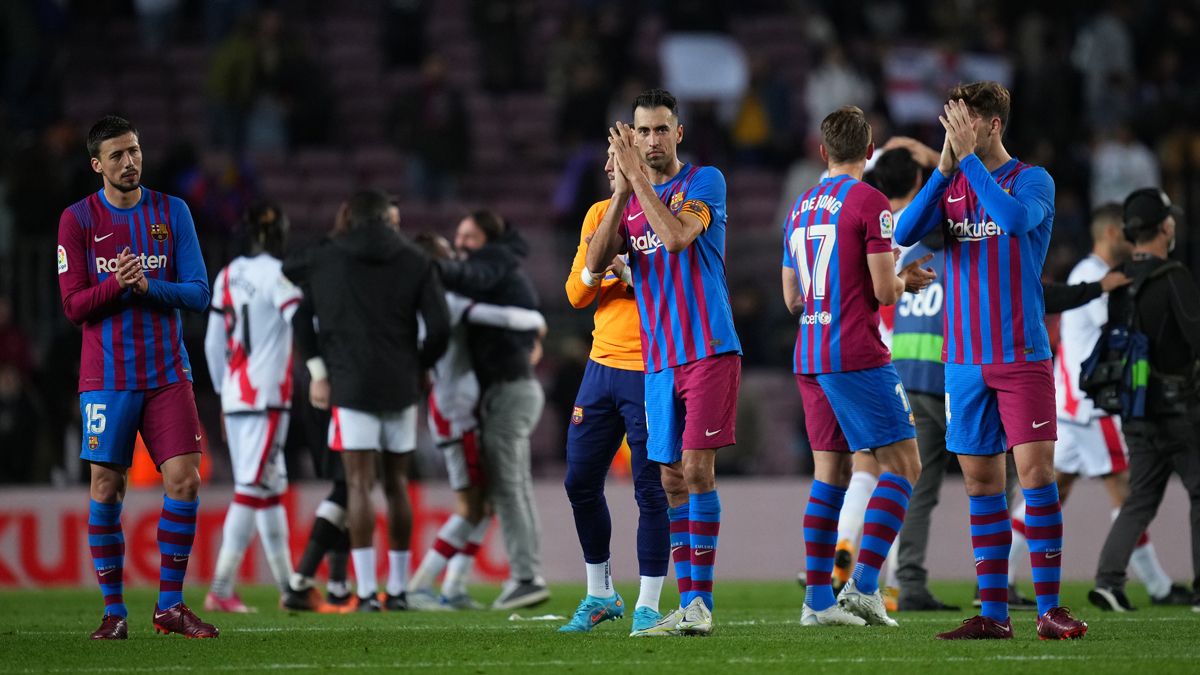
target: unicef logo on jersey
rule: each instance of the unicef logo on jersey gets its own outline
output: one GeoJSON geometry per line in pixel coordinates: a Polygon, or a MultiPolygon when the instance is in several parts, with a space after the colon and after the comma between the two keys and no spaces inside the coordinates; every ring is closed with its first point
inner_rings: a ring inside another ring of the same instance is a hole
{"type": "Polygon", "coordinates": [[[820,312],[801,315],[800,320],[800,324],[806,326],[816,325],[818,324],[823,326],[828,325],[832,322],[832,316],[830,312],[826,311],[822,311],[820,312]]]}

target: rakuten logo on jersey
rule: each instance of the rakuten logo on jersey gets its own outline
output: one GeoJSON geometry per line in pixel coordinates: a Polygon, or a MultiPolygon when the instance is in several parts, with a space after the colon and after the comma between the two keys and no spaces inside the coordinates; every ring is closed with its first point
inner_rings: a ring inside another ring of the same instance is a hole
{"type": "Polygon", "coordinates": [[[660,238],[655,232],[648,232],[644,235],[635,237],[630,235],[629,240],[630,246],[633,250],[645,253],[649,253],[654,251],[663,246],[660,238]]]}
{"type": "Polygon", "coordinates": [[[951,235],[961,241],[978,241],[986,238],[1005,235],[1005,233],[994,221],[980,222],[970,222],[965,219],[961,221],[949,221],[948,226],[951,235]]]}
{"type": "Polygon", "coordinates": [[[829,325],[832,320],[832,316],[830,312],[826,311],[822,311],[817,313],[812,313],[801,315],[799,321],[801,325],[806,326],[821,324],[819,325],[829,325]]]}
{"type": "MultiPolygon", "coordinates": [[[[167,264],[167,255],[147,255],[143,253],[138,257],[144,270],[153,270],[165,268],[167,264]]],[[[110,258],[96,257],[96,272],[115,273],[118,271],[118,258],[114,257],[110,258]]]]}

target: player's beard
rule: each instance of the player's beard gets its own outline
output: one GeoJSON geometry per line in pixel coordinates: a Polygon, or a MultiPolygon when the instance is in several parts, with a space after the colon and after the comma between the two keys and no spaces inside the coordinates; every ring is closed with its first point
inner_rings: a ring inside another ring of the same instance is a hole
{"type": "Polygon", "coordinates": [[[140,172],[134,174],[132,180],[127,180],[122,176],[118,176],[118,180],[110,182],[114,188],[123,193],[127,193],[135,191],[140,188],[140,172]]]}
{"type": "Polygon", "coordinates": [[[670,166],[671,160],[665,152],[661,152],[657,156],[644,155],[644,163],[650,168],[661,173],[670,166]]]}

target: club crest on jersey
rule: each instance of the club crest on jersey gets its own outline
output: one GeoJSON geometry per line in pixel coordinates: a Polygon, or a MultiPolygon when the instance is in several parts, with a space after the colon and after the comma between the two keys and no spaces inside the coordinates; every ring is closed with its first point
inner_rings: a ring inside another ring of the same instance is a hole
{"type": "Polygon", "coordinates": [[[683,192],[678,192],[672,196],[669,207],[672,211],[676,211],[684,201],[685,195],[683,192]]]}
{"type": "Polygon", "coordinates": [[[583,408],[579,406],[574,406],[573,411],[571,418],[572,424],[577,425],[581,424],[583,420],[584,414],[583,408]]]}
{"type": "Polygon", "coordinates": [[[66,251],[64,246],[60,245],[57,248],[57,264],[58,274],[60,275],[68,271],[68,260],[66,251]]]}
{"type": "Polygon", "coordinates": [[[88,446],[89,450],[96,450],[99,445],[99,441],[98,437],[93,435],[88,437],[88,446]]]}
{"type": "Polygon", "coordinates": [[[881,237],[886,238],[892,238],[893,234],[893,221],[892,212],[885,210],[880,213],[879,217],[881,237]]]}
{"type": "Polygon", "coordinates": [[[155,240],[160,242],[164,241],[168,238],[169,234],[168,226],[164,223],[152,223],[149,228],[150,234],[155,240]]]}

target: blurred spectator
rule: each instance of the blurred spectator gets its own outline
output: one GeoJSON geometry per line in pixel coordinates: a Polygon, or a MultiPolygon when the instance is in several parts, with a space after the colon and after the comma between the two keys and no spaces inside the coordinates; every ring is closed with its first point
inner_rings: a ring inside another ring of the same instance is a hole
{"type": "Polygon", "coordinates": [[[492,92],[501,92],[513,89],[523,89],[530,84],[523,51],[529,38],[529,28],[538,12],[537,4],[531,0],[475,0],[470,3],[471,17],[476,39],[479,43],[484,88],[492,92]]]}
{"type": "Polygon", "coordinates": [[[1161,183],[1157,159],[1150,149],[1136,139],[1127,125],[1122,124],[1109,132],[1101,132],[1099,140],[1093,149],[1091,161],[1091,205],[1098,205],[1110,202],[1122,203],[1131,192],[1141,187],[1159,187],[1161,183]]]}
{"type": "Polygon", "coordinates": [[[16,325],[11,300],[7,295],[0,295],[0,365],[11,369],[26,383],[30,382],[36,363],[32,342],[20,326],[16,325]]]}
{"type": "Polygon", "coordinates": [[[736,163],[752,166],[762,166],[774,163],[776,149],[787,149],[791,118],[790,89],[764,57],[751,59],[750,87],[741,101],[732,125],[731,138],[736,163]]]}
{"type": "Polygon", "coordinates": [[[805,86],[805,102],[809,124],[809,133],[814,134],[819,131],[820,122],[828,113],[844,105],[855,105],[865,110],[870,109],[876,98],[876,92],[873,83],[848,61],[845,51],[838,45],[833,45],[825,52],[823,60],[809,73],[805,86]]]}
{"type": "Polygon", "coordinates": [[[1084,76],[1085,117],[1094,128],[1102,128],[1116,120],[1112,116],[1114,106],[1120,104],[1121,100],[1114,89],[1125,89],[1131,81],[1134,74],[1133,38],[1129,26],[1129,6],[1124,0],[1112,0],[1077,32],[1072,60],[1084,76]]]}
{"type": "Polygon", "coordinates": [[[159,54],[165,45],[172,43],[175,37],[177,21],[182,3],[181,0],[134,0],[133,5],[138,19],[142,45],[146,52],[153,55],[159,54]]]}
{"type": "Polygon", "coordinates": [[[17,368],[9,364],[0,362],[0,448],[4,448],[4,452],[0,452],[0,482],[24,483],[33,480],[38,463],[31,455],[39,430],[39,417],[35,403],[17,368]]]}
{"type": "Polygon", "coordinates": [[[238,20],[232,32],[217,48],[212,58],[207,83],[207,91],[211,112],[211,140],[218,147],[240,152],[245,146],[246,120],[254,100],[255,90],[255,59],[254,20],[248,16],[242,16],[238,20]]]}
{"type": "Polygon", "coordinates": [[[446,79],[446,62],[438,54],[428,56],[422,68],[422,79],[415,92],[401,93],[394,105],[392,131],[393,138],[400,150],[410,154],[409,170],[410,190],[428,203],[437,203],[454,199],[458,193],[458,184],[470,161],[471,140],[469,118],[462,93],[446,79]]]}

